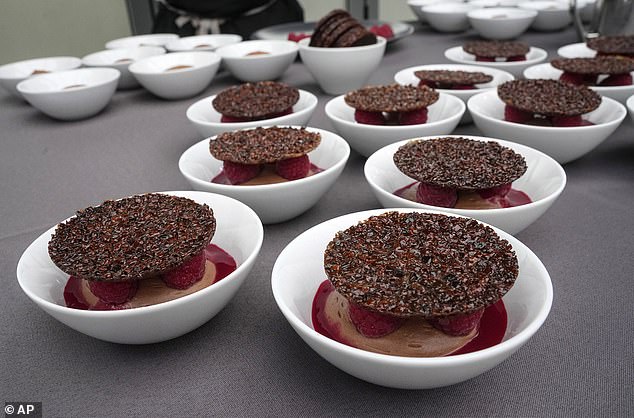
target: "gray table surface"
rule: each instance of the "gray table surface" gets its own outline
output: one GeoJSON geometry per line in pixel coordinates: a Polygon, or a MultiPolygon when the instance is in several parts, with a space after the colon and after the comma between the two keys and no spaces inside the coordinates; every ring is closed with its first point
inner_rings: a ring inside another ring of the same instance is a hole
{"type": "MultiPolygon", "coordinates": [[[[231,303],[207,324],[182,337],[156,345],[130,346],[107,343],[78,333],[45,314],[21,292],[16,279],[15,268],[21,253],[40,233],[81,208],[114,198],[152,191],[189,189],[176,164],[182,152],[201,139],[184,115],[189,104],[238,82],[224,73],[197,97],[179,101],[161,101],[143,90],[116,93],[110,105],[99,116],[79,122],[56,122],[24,103],[0,92],[0,275],[3,285],[0,308],[0,393],[4,401],[43,401],[44,416],[131,416],[206,415],[271,416],[286,415],[547,416],[631,416],[634,405],[634,326],[632,321],[634,224],[634,127],[629,117],[608,140],[584,157],[565,166],[569,182],[562,196],[543,217],[517,236],[539,256],[552,276],[555,298],[549,318],[533,338],[513,356],[495,369],[464,383],[436,390],[408,391],[389,389],[369,384],[344,373],[320,358],[296,335],[277,308],[270,289],[270,272],[277,256],[289,241],[311,226],[343,214],[379,207],[361,173],[365,159],[353,152],[340,180],[311,210],[289,222],[265,227],[265,242],[252,273],[231,303]]],[[[390,83],[396,71],[409,66],[447,62],[442,51],[476,37],[473,33],[442,35],[417,26],[415,34],[390,46],[369,84],[390,83]]],[[[327,99],[300,62],[294,63],[281,80],[319,95],[319,105],[308,125],[333,130],[323,111],[327,99]]],[[[552,58],[559,46],[577,41],[572,30],[550,34],[526,33],[521,39],[548,50],[552,58]]],[[[473,125],[458,128],[457,133],[480,134],[473,125]]]]}

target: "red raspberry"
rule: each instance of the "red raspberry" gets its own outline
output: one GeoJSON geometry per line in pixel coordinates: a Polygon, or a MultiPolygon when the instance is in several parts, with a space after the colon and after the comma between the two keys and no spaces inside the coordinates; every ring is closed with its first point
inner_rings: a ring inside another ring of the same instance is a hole
{"type": "Polygon", "coordinates": [[[373,338],[381,337],[389,334],[397,330],[402,324],[404,320],[400,318],[371,311],[368,310],[354,303],[349,303],[349,315],[351,320],[359,332],[366,337],[373,338]]]}
{"type": "Polygon", "coordinates": [[[246,122],[251,120],[247,118],[234,117],[222,114],[220,121],[222,123],[231,123],[246,122]]]}
{"type": "Polygon", "coordinates": [[[489,62],[495,62],[495,58],[490,57],[476,56],[475,59],[476,61],[489,62]]]}
{"type": "Polygon", "coordinates": [[[575,73],[565,72],[561,74],[559,81],[565,82],[576,85],[596,85],[597,75],[595,74],[581,74],[575,73]]]}
{"type": "Polygon", "coordinates": [[[531,113],[520,110],[511,106],[505,105],[505,112],[504,119],[507,121],[517,123],[527,123],[533,118],[531,113]]]}
{"type": "Polygon", "coordinates": [[[387,39],[392,38],[394,35],[393,31],[389,24],[384,24],[380,25],[374,25],[368,30],[378,36],[381,36],[387,39]]]}
{"type": "Polygon", "coordinates": [[[385,119],[382,112],[372,112],[359,110],[355,110],[354,118],[356,122],[364,124],[377,125],[385,125],[386,123],[385,119]]]}
{"type": "Polygon", "coordinates": [[[399,125],[412,125],[423,124],[427,122],[428,118],[428,112],[427,108],[420,109],[408,112],[401,112],[399,115],[399,125]]]}
{"type": "Polygon", "coordinates": [[[138,280],[131,280],[129,281],[113,282],[89,281],[88,285],[91,292],[101,301],[110,304],[121,304],[131,299],[135,294],[138,288],[138,280]]]}
{"type": "Polygon", "coordinates": [[[511,183],[506,184],[490,188],[478,190],[478,193],[482,198],[487,199],[496,196],[502,197],[506,196],[511,189],[511,183]]]}
{"type": "Polygon", "coordinates": [[[473,85],[460,84],[456,84],[452,86],[451,85],[450,89],[455,90],[470,90],[475,89],[477,88],[473,85]]]}
{"type": "Polygon", "coordinates": [[[282,177],[288,180],[294,180],[303,178],[307,176],[310,170],[310,161],[308,155],[304,155],[299,157],[278,161],[276,164],[276,172],[282,177]]]}
{"type": "Polygon", "coordinates": [[[421,86],[426,86],[432,88],[438,88],[438,83],[433,81],[424,80],[420,80],[418,84],[419,88],[421,86]]]}
{"type": "Polygon", "coordinates": [[[584,122],[580,115],[575,116],[571,116],[567,117],[566,116],[558,117],[553,117],[552,120],[553,126],[560,127],[571,127],[584,126],[584,122]]]}
{"type": "Polygon", "coordinates": [[[204,250],[203,250],[180,266],[162,275],[162,279],[168,287],[181,290],[188,288],[203,278],[205,270],[205,260],[204,250]]]}
{"type": "Polygon", "coordinates": [[[298,42],[303,39],[311,37],[311,35],[306,33],[300,33],[302,32],[297,33],[293,32],[291,32],[288,34],[288,38],[287,38],[289,41],[298,42]]]}
{"type": "Polygon", "coordinates": [[[255,164],[243,164],[225,161],[223,163],[223,168],[225,175],[231,184],[235,185],[247,182],[248,181],[257,176],[260,172],[262,166],[255,164]]]}
{"type": "Polygon", "coordinates": [[[506,61],[509,62],[522,61],[526,61],[526,56],[524,55],[518,55],[520,56],[516,56],[508,57],[506,61]]]}
{"type": "Polygon", "coordinates": [[[424,183],[419,183],[416,193],[416,200],[420,203],[426,204],[434,206],[451,208],[455,206],[458,197],[455,189],[439,187],[424,183]]]}
{"type": "Polygon", "coordinates": [[[456,336],[462,336],[467,335],[479,326],[482,315],[483,315],[484,309],[482,309],[472,313],[463,315],[461,314],[429,319],[427,320],[431,325],[449,335],[456,336]]]}
{"type": "Polygon", "coordinates": [[[599,83],[600,86],[616,86],[633,85],[633,80],[631,74],[627,73],[628,74],[622,74],[612,75],[608,77],[599,83]]]}

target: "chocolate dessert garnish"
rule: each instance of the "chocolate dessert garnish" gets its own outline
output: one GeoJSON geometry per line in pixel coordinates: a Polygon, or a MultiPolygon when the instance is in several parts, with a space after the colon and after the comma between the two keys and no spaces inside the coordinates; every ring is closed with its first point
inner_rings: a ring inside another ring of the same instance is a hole
{"type": "Polygon", "coordinates": [[[316,24],[310,41],[309,46],[322,47],[323,45],[322,36],[328,31],[329,31],[335,28],[332,25],[335,21],[348,19],[350,16],[348,12],[342,9],[334,9],[320,19],[316,24]]]}
{"type": "Polygon", "coordinates": [[[376,43],[377,40],[376,35],[369,31],[363,26],[346,11],[341,9],[335,9],[319,20],[316,25],[310,41],[309,46],[316,47],[347,47],[368,45],[376,43]]]}
{"type": "Polygon", "coordinates": [[[210,140],[210,152],[218,160],[244,164],[265,164],[302,156],[315,149],[322,139],[319,133],[311,132],[304,129],[274,127],[268,128],[259,127],[254,129],[221,133],[214,139],[210,140]]]}
{"type": "Polygon", "coordinates": [[[372,86],[363,88],[346,94],[344,100],[350,106],[358,110],[373,112],[407,112],[425,108],[437,101],[439,97],[439,93],[432,89],[426,86],[417,86],[393,84],[384,86],[372,86]]]}
{"type": "Polygon", "coordinates": [[[494,79],[491,75],[480,72],[475,72],[455,70],[420,70],[414,72],[414,75],[422,81],[438,83],[441,85],[470,85],[488,83],[494,79]]]}
{"type": "Polygon", "coordinates": [[[109,200],[98,206],[86,208],[77,212],[76,216],[58,225],[48,245],[49,254],[53,262],[67,274],[89,280],[114,282],[147,278],[175,268],[199,253],[208,245],[215,231],[216,223],[212,210],[206,205],[202,205],[186,198],[161,194],[144,194],[117,200],[109,200]]]}
{"type": "Polygon", "coordinates": [[[427,140],[413,140],[400,147],[393,156],[394,163],[400,171],[418,181],[436,186],[462,190],[473,190],[486,189],[506,184],[511,183],[523,175],[527,168],[524,157],[516,152],[493,141],[484,142],[465,138],[446,137],[427,140]]]}
{"type": "Polygon", "coordinates": [[[500,85],[497,92],[500,99],[506,104],[522,111],[538,114],[548,117],[581,115],[595,110],[601,103],[601,95],[584,86],[578,86],[556,80],[531,79],[529,80],[511,80],[500,85]]]}
{"type": "Polygon", "coordinates": [[[258,118],[283,112],[295,105],[299,99],[299,91],[295,88],[282,83],[271,81],[263,81],[255,83],[246,83],[226,89],[219,93],[214,99],[212,103],[213,107],[220,113],[224,115],[236,118],[258,118]]]}
{"type": "Polygon", "coordinates": [[[600,53],[607,54],[615,54],[634,55],[634,35],[615,35],[613,36],[601,36],[587,40],[586,43],[589,48],[595,50],[600,53]]]}
{"type": "Polygon", "coordinates": [[[526,43],[517,41],[471,41],[473,42],[468,42],[463,46],[463,50],[468,53],[481,57],[490,58],[507,58],[526,55],[529,52],[530,48],[526,43]]]}
{"type": "Polygon", "coordinates": [[[625,74],[634,71],[634,60],[615,56],[601,56],[596,58],[584,58],[556,59],[551,61],[551,65],[556,68],[566,72],[578,74],[607,74],[611,75],[616,74],[625,74]]]}
{"type": "Polygon", "coordinates": [[[512,287],[518,275],[518,262],[511,245],[496,234],[493,229],[472,219],[435,214],[414,212],[408,213],[388,212],[370,218],[336,234],[327,246],[324,257],[325,272],[337,291],[349,301],[370,310],[401,317],[418,316],[428,318],[473,312],[495,303],[512,287]]]}

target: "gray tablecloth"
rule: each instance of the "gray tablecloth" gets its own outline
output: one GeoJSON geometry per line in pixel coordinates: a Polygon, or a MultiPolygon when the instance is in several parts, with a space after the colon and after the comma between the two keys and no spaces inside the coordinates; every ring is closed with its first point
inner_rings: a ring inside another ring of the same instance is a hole
{"type": "MultiPolygon", "coordinates": [[[[80,122],[55,122],[21,101],[0,92],[0,270],[2,281],[0,312],[1,357],[0,392],[4,401],[42,401],[45,416],[86,416],[301,415],[530,416],[632,416],[634,391],[633,319],[634,221],[634,127],[629,118],[605,143],[578,161],[565,165],[569,182],[562,196],[543,217],[517,236],[542,259],[552,277],[555,295],[551,315],[530,342],[499,367],[462,384],[435,390],[407,391],[382,388],[351,377],[320,358],[297,336],[275,306],[270,287],[270,273],[277,255],[291,239],[315,224],[342,214],[379,207],[363,177],[364,158],[353,152],[341,179],[311,210],[290,222],[265,227],[265,242],[254,269],[232,302],[210,322],[185,336],[163,343],[141,346],[114,345],[79,334],[44,313],[20,291],[14,269],[23,250],[46,229],[80,209],[110,199],[150,191],[190,189],[176,166],[182,151],[201,139],[184,115],[189,104],[238,82],[224,73],[196,98],[178,101],[161,101],[143,90],[116,93],[110,105],[99,116],[80,122]]],[[[418,27],[415,34],[388,47],[385,58],[368,83],[390,83],[396,71],[409,66],[447,62],[442,51],[476,37],[472,34],[443,35],[418,27]]],[[[319,106],[308,125],[333,130],[322,109],[330,97],[322,93],[302,64],[296,61],[281,80],[319,95],[319,106]]],[[[572,30],[550,34],[527,33],[521,38],[555,56],[556,47],[577,41],[572,30]]],[[[472,124],[458,129],[458,133],[480,134],[472,124]]]]}

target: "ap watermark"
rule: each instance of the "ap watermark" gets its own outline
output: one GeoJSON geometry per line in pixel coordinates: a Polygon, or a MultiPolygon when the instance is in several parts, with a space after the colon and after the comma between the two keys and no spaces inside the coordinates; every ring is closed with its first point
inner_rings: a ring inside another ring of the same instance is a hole
{"type": "Polygon", "coordinates": [[[4,409],[5,414],[5,418],[20,417],[38,418],[42,418],[42,402],[5,402],[4,409]]]}

